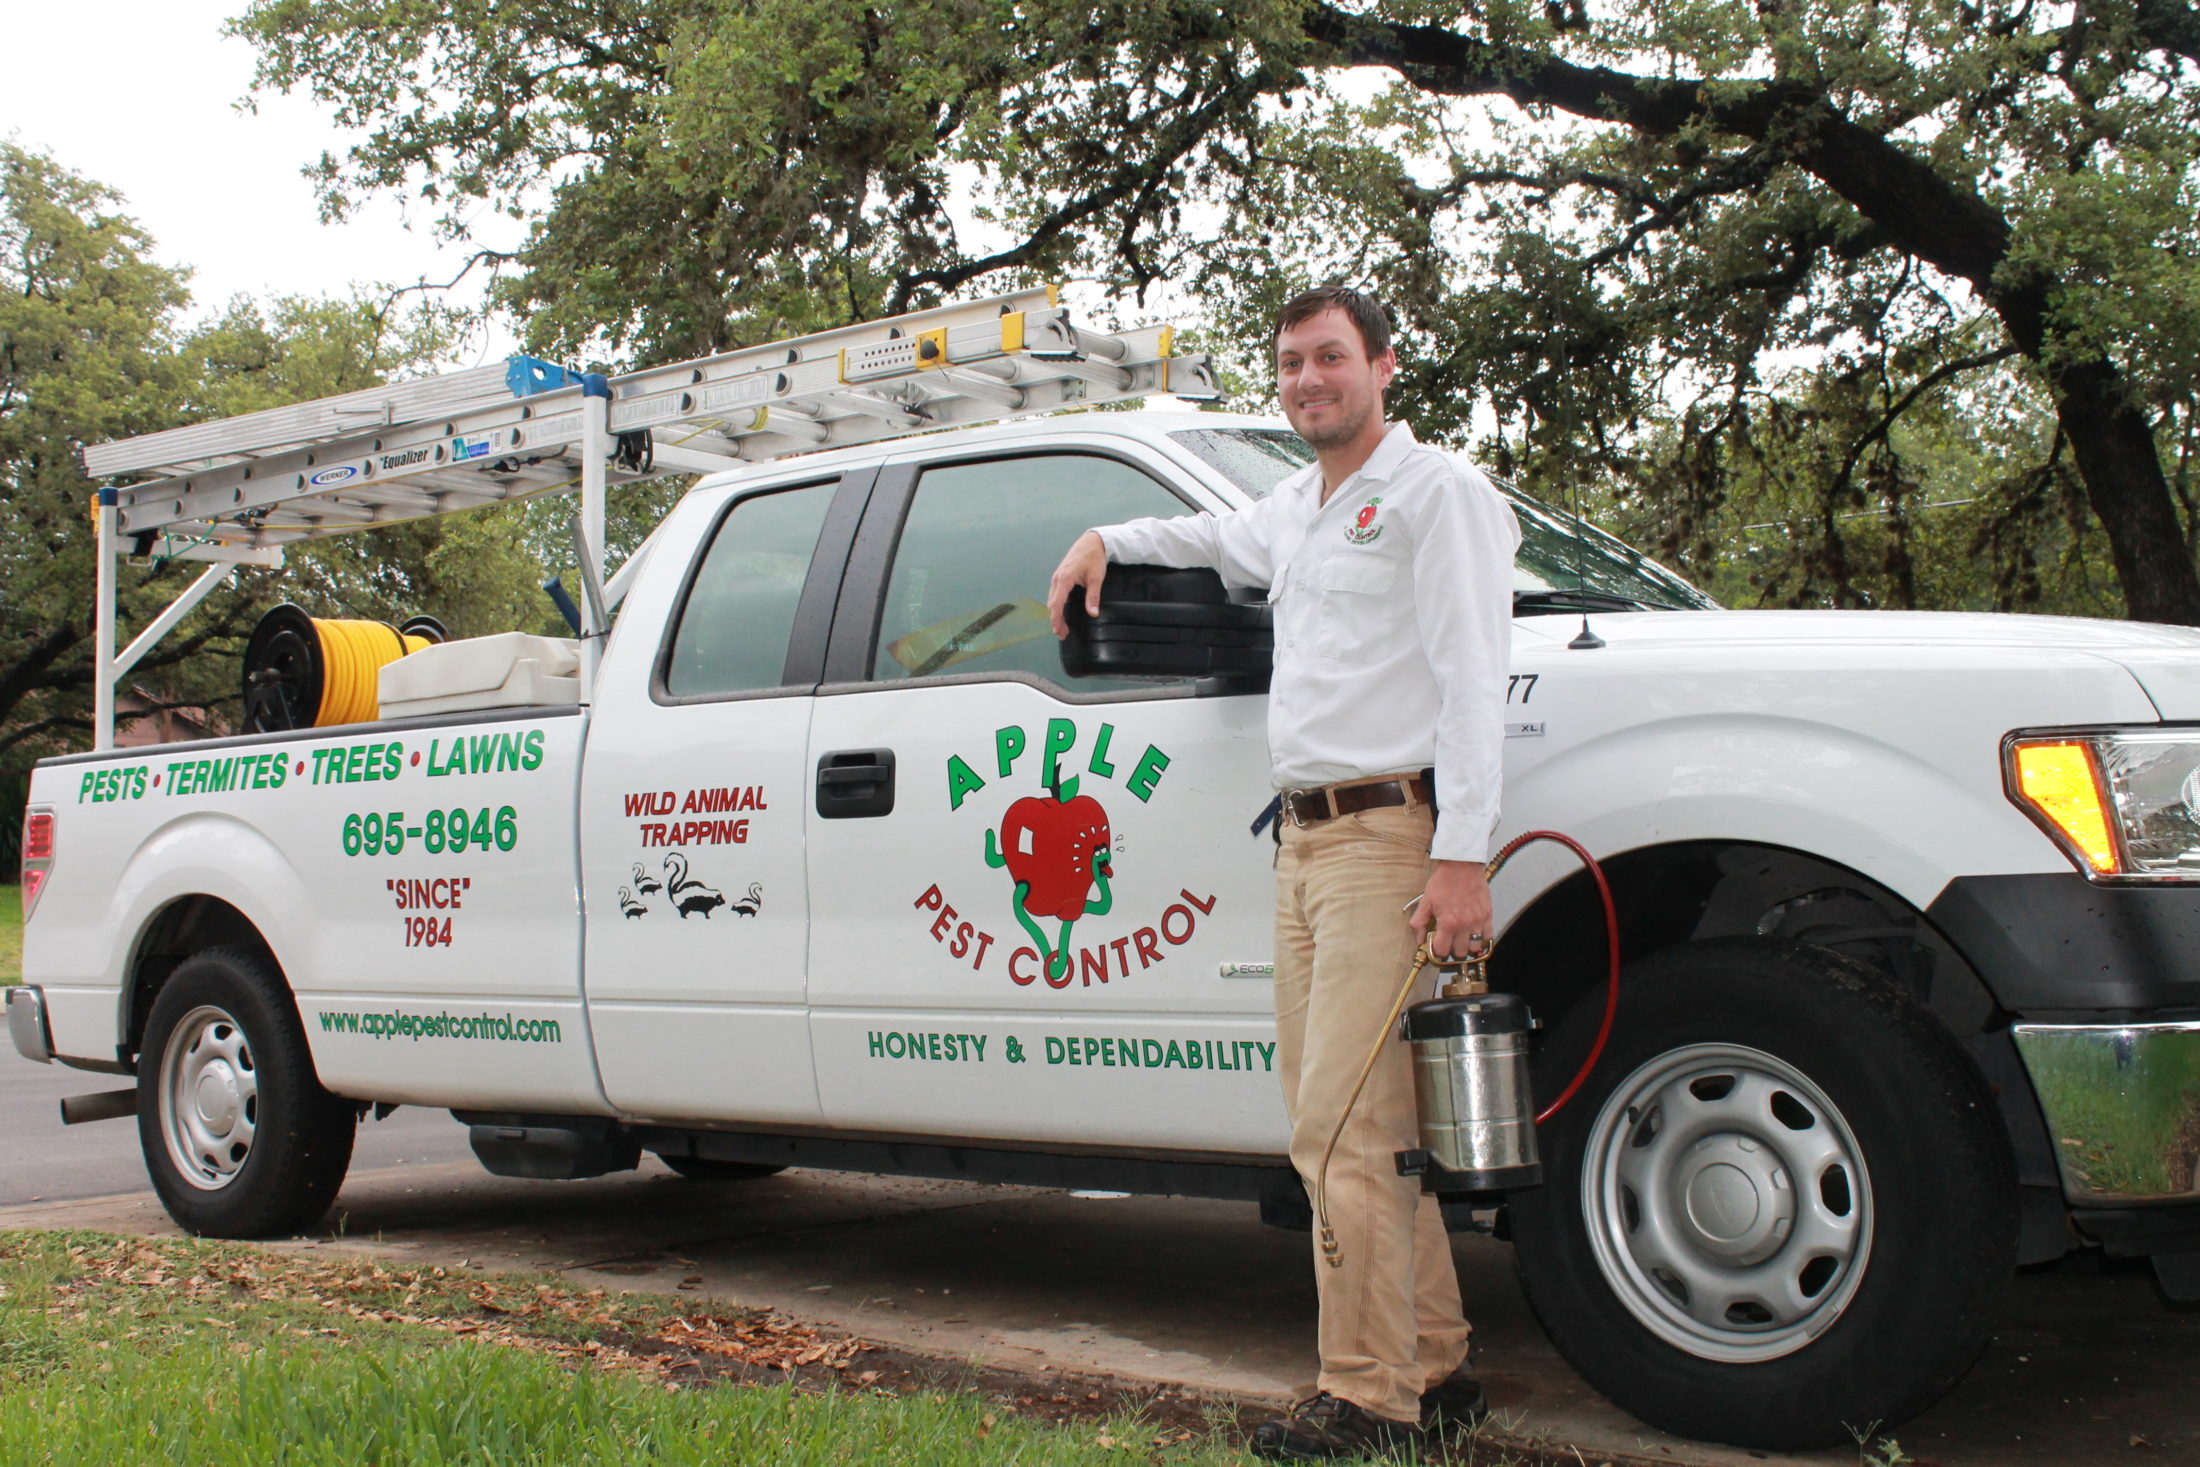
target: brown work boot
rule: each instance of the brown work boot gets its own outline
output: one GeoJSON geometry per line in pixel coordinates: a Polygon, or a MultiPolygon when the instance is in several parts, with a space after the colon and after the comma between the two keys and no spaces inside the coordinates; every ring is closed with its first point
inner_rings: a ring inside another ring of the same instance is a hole
{"type": "Polygon", "coordinates": [[[1448,1376],[1421,1394],[1419,1426],[1424,1432],[1437,1433],[1467,1430],[1477,1425],[1489,1415],[1490,1409],[1484,1389],[1472,1374],[1471,1359],[1462,1363],[1448,1376]]]}
{"type": "Polygon", "coordinates": [[[1396,1455],[1416,1450],[1422,1433],[1416,1424],[1387,1419],[1325,1391],[1297,1404],[1289,1414],[1262,1424],[1254,1433],[1250,1445],[1254,1456],[1273,1461],[1320,1461],[1396,1455]]]}

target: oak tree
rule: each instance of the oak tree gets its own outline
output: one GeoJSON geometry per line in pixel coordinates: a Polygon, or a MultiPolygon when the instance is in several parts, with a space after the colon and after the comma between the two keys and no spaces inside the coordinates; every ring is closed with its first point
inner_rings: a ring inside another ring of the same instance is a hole
{"type": "Polygon", "coordinates": [[[1479,388],[1529,425],[1522,444],[1551,464],[1598,444],[1632,490],[1680,505],[1666,527],[1682,546],[1726,491],[1758,430],[1767,354],[1815,349],[1872,382],[1849,396],[1877,414],[1817,476],[1831,517],[1908,409],[2013,361],[2053,419],[2046,470],[2081,485],[2131,615],[2200,624],[2200,580],[2164,449],[2188,435],[2200,343],[2192,200],[2200,14],[2179,0],[1666,1],[1592,8],[1585,0],[1486,0],[1465,9],[1414,3],[737,0],[261,0],[236,25],[262,48],[261,85],[310,89],[366,135],[319,166],[329,208],[378,188],[429,199],[454,235],[474,238],[539,345],[668,357],[907,306],[1023,270],[1090,272],[1129,290],[1193,282],[1223,321],[1243,319],[1305,262],[1356,251],[1403,300],[1424,414],[1479,388]],[[1357,70],[1398,80],[1383,102],[1397,145],[1324,130],[1328,81],[1357,70]],[[1641,434],[1676,412],[1682,454],[1645,457],[1641,434]],[[1496,124],[1496,146],[1456,135],[1471,100],[1496,124]]]}

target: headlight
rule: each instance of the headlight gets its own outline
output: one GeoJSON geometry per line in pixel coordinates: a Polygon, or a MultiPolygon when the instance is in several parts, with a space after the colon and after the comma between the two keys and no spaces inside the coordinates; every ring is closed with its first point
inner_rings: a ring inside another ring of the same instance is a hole
{"type": "Polygon", "coordinates": [[[2005,744],[2005,780],[2008,793],[2090,877],[2152,881],[2200,881],[2200,730],[2168,729],[2014,737],[2005,744]]]}

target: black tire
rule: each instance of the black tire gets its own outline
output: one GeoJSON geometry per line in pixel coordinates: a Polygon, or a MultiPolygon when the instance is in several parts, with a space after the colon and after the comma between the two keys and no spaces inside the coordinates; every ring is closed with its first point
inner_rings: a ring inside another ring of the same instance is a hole
{"type": "MultiPolygon", "coordinates": [[[[1595,1389],[1648,1424],[1679,1435],[1772,1451],[1853,1445],[1855,1434],[1905,1420],[1945,1393],[1983,1350],[2015,1266],[2014,1172],[1993,1099],[1972,1063],[1928,1011],[1875,969],[1820,948],[1771,939],[1730,939],[1686,945],[1647,957],[1625,971],[1618,1017],[1602,1061],[1578,1095],[1538,1133],[1547,1182],[1509,1200],[1518,1268],[1534,1311],[1560,1352],[1595,1389]]],[[[1548,1099],[1586,1054],[1602,1011],[1601,989],[1554,1034],[1538,1087],[1548,1099]]]]}
{"type": "Polygon", "coordinates": [[[693,1181],[736,1181],[753,1180],[778,1174],[787,1168],[781,1165],[737,1162],[679,1154],[658,1153],[658,1159],[683,1179],[693,1181]]]}
{"type": "Polygon", "coordinates": [[[180,964],[162,987],[148,1018],[139,1067],[139,1137],[153,1185],[170,1217],[192,1234],[225,1238],[254,1238],[297,1233],[328,1212],[348,1169],[358,1122],[354,1105],[322,1089],[287,985],[266,957],[226,946],[197,953],[180,964]]]}

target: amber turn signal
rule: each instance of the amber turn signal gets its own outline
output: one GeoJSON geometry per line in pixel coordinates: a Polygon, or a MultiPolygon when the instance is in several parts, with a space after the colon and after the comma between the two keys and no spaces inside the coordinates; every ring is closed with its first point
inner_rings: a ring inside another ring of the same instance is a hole
{"type": "Polygon", "coordinates": [[[2056,740],[2016,744],[2011,765],[2011,796],[2030,811],[2089,872],[2100,875],[2116,874],[2122,866],[2105,793],[2093,745],[2083,740],[2056,740]]]}

